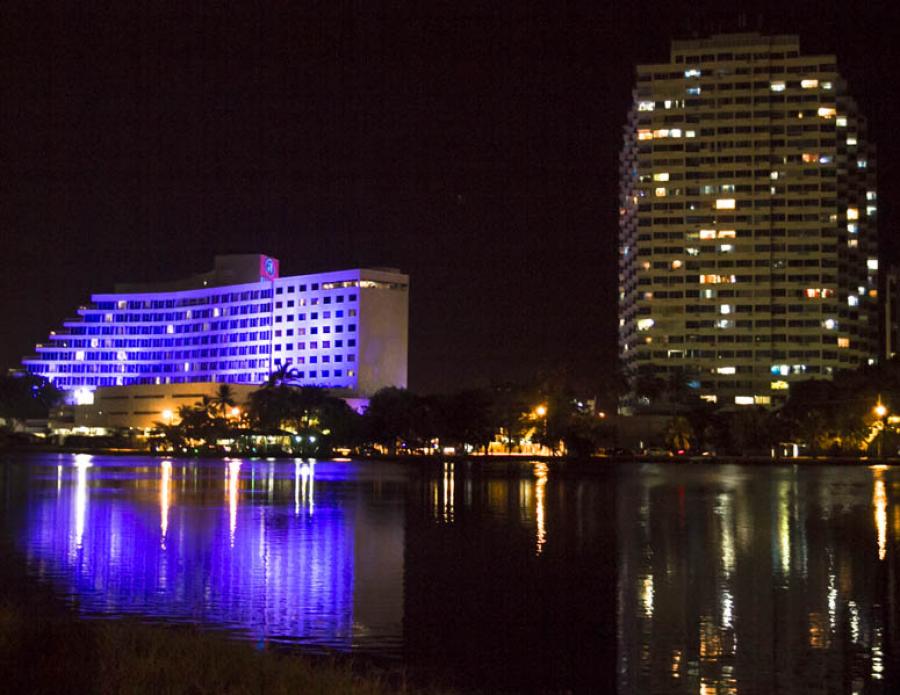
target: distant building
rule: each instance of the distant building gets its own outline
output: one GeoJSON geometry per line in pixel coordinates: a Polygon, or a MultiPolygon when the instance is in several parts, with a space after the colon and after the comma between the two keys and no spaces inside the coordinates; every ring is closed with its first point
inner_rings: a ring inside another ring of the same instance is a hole
{"type": "MultiPolygon", "coordinates": [[[[36,346],[36,355],[24,358],[23,365],[31,372],[47,378],[81,404],[93,402],[95,389],[114,386],[229,383],[243,385],[260,385],[275,371],[287,365],[296,383],[338,389],[349,397],[370,395],[383,386],[407,386],[408,276],[391,269],[357,269],[280,278],[278,260],[262,255],[216,256],[215,270],[180,281],[150,285],[120,285],[110,294],[96,294],[43,343],[36,346]]],[[[208,387],[193,390],[206,395],[208,387]]]]}
{"type": "MultiPolygon", "coordinates": [[[[797,37],[738,34],[673,42],[668,63],[638,66],[633,105],[625,128],[620,170],[620,353],[633,388],[640,374],[665,380],[674,372],[684,373],[693,392],[708,401],[733,405],[773,405],[785,399],[792,383],[807,378],[828,378],[834,371],[871,362],[882,352],[879,340],[875,159],[866,124],[839,73],[834,55],[801,55],[797,37]]],[[[639,402],[633,389],[629,403],[639,402]]]]}

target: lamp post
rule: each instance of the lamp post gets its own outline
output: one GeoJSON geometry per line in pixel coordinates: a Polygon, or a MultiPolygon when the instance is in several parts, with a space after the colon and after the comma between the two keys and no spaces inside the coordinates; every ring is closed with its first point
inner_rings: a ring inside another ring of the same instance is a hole
{"type": "Polygon", "coordinates": [[[885,428],[885,418],[888,412],[887,407],[882,402],[879,395],[878,401],[873,410],[873,412],[880,422],[880,431],[878,435],[877,455],[880,460],[882,458],[883,440],[885,428]]]}

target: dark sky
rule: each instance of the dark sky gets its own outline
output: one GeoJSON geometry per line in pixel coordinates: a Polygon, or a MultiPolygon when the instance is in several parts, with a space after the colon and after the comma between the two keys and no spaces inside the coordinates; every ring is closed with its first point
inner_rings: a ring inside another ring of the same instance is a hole
{"type": "Polygon", "coordinates": [[[331,0],[327,2],[196,3],[5,3],[0,28],[0,367],[12,366],[92,292],[109,291],[114,282],[173,278],[209,268],[215,253],[261,251],[281,258],[283,275],[367,265],[398,266],[411,276],[410,387],[425,392],[560,371],[585,384],[598,383],[615,364],[617,167],[621,128],[629,104],[635,63],[667,60],[670,39],[737,29],[743,11],[748,29],[800,34],[803,52],[835,52],[879,144],[881,235],[889,243],[898,192],[900,69],[900,13],[891,2],[801,2],[765,4],[714,2],[548,3],[424,2],[405,5],[331,0]]]}

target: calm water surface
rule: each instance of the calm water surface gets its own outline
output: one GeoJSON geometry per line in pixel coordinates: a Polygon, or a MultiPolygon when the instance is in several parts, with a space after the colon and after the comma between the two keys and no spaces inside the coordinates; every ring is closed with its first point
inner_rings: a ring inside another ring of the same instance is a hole
{"type": "Polygon", "coordinates": [[[412,671],[464,689],[646,693],[900,693],[900,612],[897,557],[900,534],[900,469],[876,468],[602,464],[590,475],[563,474],[540,463],[489,467],[464,464],[407,465],[345,461],[276,460],[211,461],[55,455],[10,458],[0,463],[0,530],[17,550],[13,559],[89,615],[135,615],[166,622],[198,622],[259,643],[295,645],[303,649],[354,652],[401,661],[412,671]]]}

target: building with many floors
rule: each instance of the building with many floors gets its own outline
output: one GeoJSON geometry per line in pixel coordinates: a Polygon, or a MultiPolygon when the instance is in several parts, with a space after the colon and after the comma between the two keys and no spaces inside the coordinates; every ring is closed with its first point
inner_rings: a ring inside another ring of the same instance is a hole
{"type": "Polygon", "coordinates": [[[261,255],[216,256],[214,270],[179,281],[149,285],[120,285],[111,293],[95,294],[42,343],[22,363],[28,371],[45,377],[72,395],[75,402],[92,402],[95,390],[104,387],[226,383],[244,385],[260,385],[275,371],[287,365],[296,383],[337,389],[349,397],[369,395],[384,386],[407,386],[408,301],[409,277],[393,269],[358,269],[282,277],[277,259],[261,255]]]}
{"type": "Polygon", "coordinates": [[[865,123],[832,55],[804,55],[796,36],[767,36],[751,33],[672,42],[669,62],[639,66],[620,159],[620,257],[619,332],[620,354],[632,385],[630,404],[640,403],[640,374],[665,380],[677,372],[702,399],[727,405],[777,405],[797,380],[829,377],[834,371],[870,362],[879,355],[877,208],[874,152],[865,123]]]}

